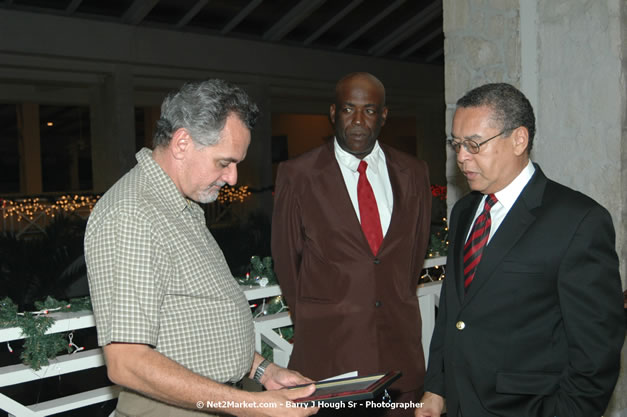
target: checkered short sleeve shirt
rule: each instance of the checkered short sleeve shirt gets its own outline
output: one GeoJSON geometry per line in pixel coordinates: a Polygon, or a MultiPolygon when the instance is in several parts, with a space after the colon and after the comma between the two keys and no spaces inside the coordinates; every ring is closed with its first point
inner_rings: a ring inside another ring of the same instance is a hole
{"type": "Polygon", "coordinates": [[[118,342],[147,344],[194,372],[220,382],[240,380],[251,369],[254,352],[254,333],[250,309],[245,297],[230,272],[222,252],[205,224],[203,211],[197,204],[184,198],[169,177],[152,158],[151,150],[143,149],[136,155],[138,164],[115,184],[97,203],[89,219],[85,236],[85,253],[90,290],[100,346],[118,342]]]}

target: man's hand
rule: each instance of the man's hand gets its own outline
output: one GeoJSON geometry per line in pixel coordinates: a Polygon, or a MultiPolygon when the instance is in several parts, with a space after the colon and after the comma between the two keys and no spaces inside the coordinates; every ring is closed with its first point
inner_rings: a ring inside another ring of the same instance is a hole
{"type": "Polygon", "coordinates": [[[312,384],[307,386],[291,389],[284,389],[265,391],[257,394],[256,402],[273,403],[277,405],[274,407],[257,408],[250,414],[241,414],[247,416],[261,416],[292,417],[309,416],[315,414],[319,411],[319,407],[310,407],[298,406],[293,401],[297,399],[307,397],[313,394],[316,387],[312,384]]]}
{"type": "Polygon", "coordinates": [[[417,408],[414,413],[415,417],[440,417],[441,414],[444,407],[444,398],[436,394],[430,392],[426,392],[422,397],[421,402],[424,405],[420,408],[417,408]]]}
{"type": "Polygon", "coordinates": [[[283,368],[275,364],[270,364],[261,379],[261,382],[266,389],[271,390],[275,390],[296,385],[300,385],[313,382],[311,379],[305,377],[298,372],[283,368]]]}

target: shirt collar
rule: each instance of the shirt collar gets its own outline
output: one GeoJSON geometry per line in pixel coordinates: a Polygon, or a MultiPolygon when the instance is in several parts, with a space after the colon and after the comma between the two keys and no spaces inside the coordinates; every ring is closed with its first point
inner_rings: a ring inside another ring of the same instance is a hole
{"type": "MultiPolygon", "coordinates": [[[[342,149],[337,140],[337,138],[334,138],[334,150],[336,158],[339,163],[353,172],[357,172],[358,165],[362,160],[342,149]]],[[[384,160],[385,156],[377,140],[372,151],[362,159],[368,164],[368,170],[371,170],[376,176],[381,168],[381,164],[384,160]]]]}
{"type": "Polygon", "coordinates": [[[187,199],[182,195],[169,176],[152,157],[152,150],[143,147],[136,155],[139,167],[145,172],[148,179],[155,184],[155,189],[159,195],[163,204],[171,210],[175,212],[180,213],[187,209],[195,210],[195,206],[199,206],[194,202],[187,199]]]}
{"type": "Polygon", "coordinates": [[[527,165],[510,184],[500,191],[495,193],[495,195],[499,202],[509,211],[514,204],[518,197],[533,175],[536,169],[530,159],[527,165]]]}

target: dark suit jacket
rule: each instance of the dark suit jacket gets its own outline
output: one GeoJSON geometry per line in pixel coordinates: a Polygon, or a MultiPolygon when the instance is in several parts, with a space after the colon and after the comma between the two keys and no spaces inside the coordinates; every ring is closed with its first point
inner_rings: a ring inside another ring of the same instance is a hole
{"type": "Polygon", "coordinates": [[[376,257],[371,252],[348,194],[331,142],[295,159],[282,163],[278,171],[272,227],[272,253],[279,282],[288,304],[295,327],[294,347],[289,366],[315,380],[358,369],[360,375],[400,369],[404,376],[393,386],[403,391],[421,390],[424,377],[424,358],[421,342],[421,319],[416,293],[417,282],[424,260],[429,233],[431,197],[427,166],[424,162],[381,144],[385,155],[394,197],[391,223],[376,257]]]}
{"type": "Polygon", "coordinates": [[[619,372],[620,351],[625,337],[618,261],[614,246],[615,235],[610,215],[603,207],[584,195],[547,179],[536,164],[536,171],[484,251],[473,282],[464,297],[462,249],[482,194],[471,193],[456,204],[451,215],[449,255],[436,326],[431,344],[425,390],[445,396],[449,413],[453,415],[460,405],[465,417],[501,416],[522,417],[600,417],[607,405],[619,372]]]}

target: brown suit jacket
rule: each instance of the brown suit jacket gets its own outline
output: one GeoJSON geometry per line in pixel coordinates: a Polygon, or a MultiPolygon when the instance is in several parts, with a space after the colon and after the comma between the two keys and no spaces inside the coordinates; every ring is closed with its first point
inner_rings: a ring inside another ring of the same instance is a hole
{"type": "Polygon", "coordinates": [[[330,142],[299,157],[281,164],[278,171],[272,227],[272,251],[279,282],[290,309],[295,326],[294,347],[289,366],[314,379],[320,379],[357,369],[361,375],[400,369],[404,376],[392,387],[403,391],[422,390],[425,369],[421,338],[421,319],[416,293],[417,282],[422,268],[429,236],[431,197],[427,165],[413,157],[383,145],[394,197],[391,223],[376,258],[371,252],[350,199],[330,142]]]}

